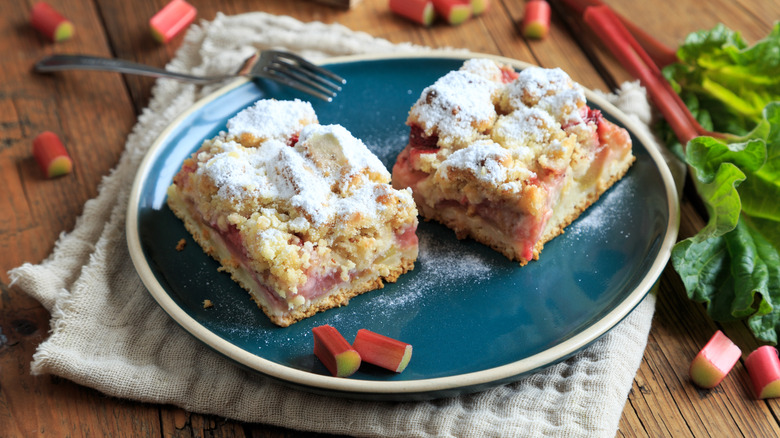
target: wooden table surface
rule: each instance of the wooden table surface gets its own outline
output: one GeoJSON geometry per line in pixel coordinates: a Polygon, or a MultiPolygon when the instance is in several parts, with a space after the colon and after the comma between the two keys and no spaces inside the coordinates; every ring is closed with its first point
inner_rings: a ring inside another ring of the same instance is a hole
{"type": "MultiPolygon", "coordinates": [[[[215,417],[189,413],[175,407],[151,405],[107,397],[96,391],[53,376],[30,376],[30,363],[37,345],[47,337],[49,313],[34,300],[9,284],[8,270],[25,262],[37,263],[47,257],[59,235],[72,229],[87,200],[95,196],[102,177],[117,163],[128,134],[150,98],[153,79],[108,73],[73,72],[52,78],[30,72],[36,59],[53,52],[82,53],[123,58],[163,67],[181,43],[181,36],[164,46],[151,40],[146,22],[167,0],[48,0],[52,5],[75,23],[75,38],[58,44],[47,43],[29,25],[29,12],[33,1],[4,1],[0,16],[0,294],[0,436],[259,436],[263,437],[316,436],[259,424],[244,424],[215,417]],[[31,140],[43,130],[53,130],[63,138],[75,163],[74,173],[56,180],[43,179],[31,155],[31,140]]],[[[623,412],[618,436],[780,436],[780,403],[754,400],[742,361],[720,386],[710,391],[697,390],[686,377],[690,360],[717,328],[721,328],[747,352],[758,345],[743,324],[716,325],[699,306],[688,301],[677,273],[668,266],[662,277],[657,308],[645,353],[623,412]]],[[[218,11],[228,14],[256,11],[292,16],[303,21],[335,22],[395,42],[411,42],[427,46],[466,48],[478,52],[501,55],[550,67],[561,67],[587,88],[609,90],[631,77],[599,46],[592,44],[592,35],[555,13],[549,36],[541,41],[525,41],[518,32],[524,1],[494,0],[489,12],[456,28],[441,23],[427,29],[395,16],[388,9],[386,0],[365,0],[347,11],[304,0],[192,0],[200,19],[212,20],[218,11]]],[[[752,42],[766,35],[780,15],[780,2],[761,0],[658,0],[647,2],[607,1],[613,8],[668,45],[677,46],[692,30],[709,29],[720,21],[752,42]]],[[[690,236],[704,224],[695,199],[687,194],[682,201],[681,239],[690,236]]]]}

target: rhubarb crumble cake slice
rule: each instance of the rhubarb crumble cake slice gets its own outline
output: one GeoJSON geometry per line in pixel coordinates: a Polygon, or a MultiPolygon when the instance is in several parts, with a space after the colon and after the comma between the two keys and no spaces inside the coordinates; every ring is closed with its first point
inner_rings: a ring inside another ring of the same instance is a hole
{"type": "Polygon", "coordinates": [[[286,326],[321,311],[347,304],[351,297],[382,287],[413,267],[418,254],[417,213],[410,189],[392,189],[388,171],[363,143],[339,125],[320,125],[310,104],[302,101],[263,100],[238,114],[228,122],[226,131],[207,141],[184,162],[168,190],[167,203],[206,253],[214,257],[236,282],[248,291],[253,299],[276,325],[286,326]]]}
{"type": "Polygon", "coordinates": [[[526,68],[518,73],[509,66],[488,59],[478,58],[465,61],[461,69],[450,72],[422,91],[421,96],[409,111],[407,123],[410,127],[409,142],[399,155],[393,169],[393,185],[397,188],[411,187],[419,212],[425,219],[438,221],[454,230],[458,238],[470,237],[491,247],[523,265],[537,258],[545,243],[559,234],[615,182],[622,178],[634,161],[630,136],[626,130],[605,119],[600,111],[589,107],[582,87],[560,69],[526,68]]]}

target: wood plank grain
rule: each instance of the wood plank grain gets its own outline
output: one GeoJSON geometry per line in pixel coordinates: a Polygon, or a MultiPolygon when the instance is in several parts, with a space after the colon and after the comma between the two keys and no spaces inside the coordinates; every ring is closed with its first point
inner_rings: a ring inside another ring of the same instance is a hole
{"type": "MultiPolygon", "coordinates": [[[[765,402],[754,400],[743,364],[739,363],[719,386],[711,390],[702,390],[693,385],[688,376],[688,368],[693,357],[719,327],[729,336],[739,342],[749,342],[752,337],[741,322],[728,325],[715,324],[706,314],[703,306],[692,302],[685,295],[680,279],[669,267],[663,276],[653,326],[644,358],[636,377],[629,402],[624,410],[624,423],[628,425],[628,417],[636,414],[647,430],[657,432],[661,436],[735,436],[744,433],[748,436],[778,436],[780,430],[773,414],[765,402]]],[[[680,237],[687,237],[702,227],[703,223],[689,203],[684,202],[680,237]]],[[[743,352],[751,351],[754,346],[742,344],[743,352]]]]}
{"type": "MultiPolygon", "coordinates": [[[[579,29],[574,29],[560,16],[556,14],[551,18],[551,29],[547,37],[542,40],[530,40],[526,42],[535,64],[548,68],[560,68],[567,72],[575,81],[590,89],[597,89],[605,91],[612,91],[611,78],[603,75],[582,50],[579,44],[577,33],[579,29]]],[[[514,24],[515,31],[519,40],[519,27],[524,13],[523,2],[513,2],[509,1],[504,3],[506,9],[514,24]]]]}
{"type": "Polygon", "coordinates": [[[30,5],[26,2],[6,2],[3,7],[1,52],[4,60],[0,75],[0,178],[3,189],[0,199],[1,220],[0,233],[0,367],[0,435],[25,437],[46,434],[54,436],[71,436],[85,434],[96,436],[126,434],[139,436],[157,423],[157,408],[149,406],[127,409],[128,402],[111,399],[78,385],[47,376],[35,377],[30,375],[30,364],[37,345],[47,337],[50,315],[36,301],[8,285],[7,270],[26,262],[37,263],[47,256],[60,233],[71,229],[86,200],[94,197],[101,179],[116,162],[135,116],[119,76],[85,73],[72,73],[47,76],[31,73],[31,67],[37,59],[52,52],[110,54],[96,10],[90,0],[65,1],[49,0],[50,4],[74,22],[76,32],[72,40],[56,44],[45,41],[28,23],[30,5]],[[54,180],[45,179],[31,157],[32,139],[43,130],[55,131],[64,142],[76,166],[73,173],[54,180]]]}
{"type": "MultiPolygon", "coordinates": [[[[780,18],[777,2],[738,2],[719,0],[708,2],[683,2],[672,0],[660,0],[653,2],[623,2],[612,0],[604,0],[606,4],[669,47],[675,49],[693,32],[711,29],[720,22],[731,29],[739,32],[751,43],[766,36],[774,22],[780,18]]],[[[604,71],[618,83],[634,80],[588,28],[583,28],[581,36],[587,45],[592,48],[594,55],[593,62],[603,66],[604,71]]]]}
{"type": "MultiPolygon", "coordinates": [[[[59,234],[72,228],[86,200],[94,196],[100,180],[118,160],[124,141],[137,115],[149,102],[153,79],[105,73],[72,72],[50,77],[30,74],[31,65],[42,55],[53,52],[86,53],[130,59],[158,66],[166,65],[182,42],[182,36],[163,46],[150,39],[147,20],[168,1],[121,2],[114,0],[47,0],[76,24],[76,37],[62,44],[47,43],[27,25],[29,2],[6,2],[0,22],[0,53],[5,61],[0,72],[0,183],[6,190],[0,197],[0,370],[0,435],[19,436],[193,436],[322,437],[330,435],[306,433],[260,424],[247,424],[184,411],[178,408],[117,400],[59,378],[29,376],[29,363],[37,345],[47,337],[49,314],[31,298],[8,286],[7,269],[27,261],[40,262],[50,251],[59,234]],[[42,129],[58,130],[77,164],[75,173],[55,181],[43,179],[29,155],[31,138],[42,129]]],[[[688,380],[687,369],[690,360],[717,327],[722,329],[747,353],[759,345],[742,323],[716,324],[710,320],[702,306],[687,300],[678,276],[668,267],[662,276],[657,309],[647,347],[622,416],[617,436],[780,436],[780,402],[754,400],[742,362],[721,385],[710,391],[697,390],[688,380]]],[[[348,11],[302,0],[190,0],[199,9],[199,19],[212,20],[217,12],[232,14],[254,11],[293,16],[300,20],[335,23],[395,42],[407,42],[434,47],[452,47],[502,55],[551,67],[561,67],[586,87],[607,90],[630,78],[613,57],[596,44],[591,55],[585,49],[591,35],[555,14],[550,37],[541,41],[525,41],[517,32],[524,2],[495,0],[489,13],[455,28],[439,23],[427,29],[390,13],[385,0],[365,0],[348,11]]],[[[678,45],[688,33],[722,21],[752,42],[764,36],[780,14],[780,3],[749,0],[699,2],[695,0],[659,0],[655,2],[606,2],[669,45],[678,45]]],[[[704,224],[694,205],[685,203],[680,237],[691,235],[704,224]]]]}

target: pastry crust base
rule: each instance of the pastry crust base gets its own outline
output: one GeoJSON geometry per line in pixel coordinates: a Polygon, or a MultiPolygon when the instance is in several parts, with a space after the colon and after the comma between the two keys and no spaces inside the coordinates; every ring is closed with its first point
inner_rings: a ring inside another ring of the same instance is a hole
{"type": "Polygon", "coordinates": [[[390,254],[375,261],[373,266],[383,265],[389,269],[387,275],[381,276],[378,269],[370,269],[357,273],[347,282],[340,283],[326,293],[299,306],[284,310],[279,310],[268,297],[268,293],[276,293],[270,290],[265,290],[233,255],[219,234],[196,219],[187,203],[180,195],[175,186],[171,186],[168,192],[168,205],[176,216],[182,220],[186,228],[201,247],[203,251],[221,264],[220,270],[228,272],[233,280],[250,293],[251,298],[274,324],[285,327],[325,310],[346,305],[351,298],[371,290],[383,288],[385,282],[395,282],[399,276],[413,268],[417,255],[417,246],[411,246],[405,250],[395,250],[390,254]]]}

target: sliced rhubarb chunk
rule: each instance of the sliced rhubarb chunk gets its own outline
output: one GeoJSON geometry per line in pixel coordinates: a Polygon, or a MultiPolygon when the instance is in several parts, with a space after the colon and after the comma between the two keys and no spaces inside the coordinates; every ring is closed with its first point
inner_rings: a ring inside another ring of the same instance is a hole
{"type": "Polygon", "coordinates": [[[692,381],[698,386],[704,388],[712,388],[718,385],[725,377],[737,362],[741,356],[741,350],[724,334],[719,329],[692,361],[689,372],[692,381]]]}
{"type": "Polygon", "coordinates": [[[58,42],[66,40],[72,37],[74,30],[73,24],[65,18],[51,6],[44,2],[38,2],[33,7],[31,11],[31,25],[49,40],[53,42],[58,42]]]}
{"type": "Polygon", "coordinates": [[[433,0],[434,8],[437,13],[449,24],[453,25],[457,25],[462,23],[469,19],[472,15],[472,9],[471,4],[465,3],[461,0],[433,0]]]}
{"type": "Polygon", "coordinates": [[[389,0],[389,8],[392,12],[425,26],[429,26],[433,23],[435,16],[435,11],[433,2],[429,0],[389,0]]]}
{"type": "Polygon", "coordinates": [[[164,43],[168,42],[193,22],[197,14],[196,8],[183,0],[173,0],[151,18],[149,23],[153,37],[159,42],[164,43]]]}
{"type": "Polygon", "coordinates": [[[37,163],[44,175],[48,178],[52,178],[70,173],[72,170],[72,161],[59,137],[54,132],[46,131],[37,136],[33,141],[33,155],[37,163]]]}
{"type": "Polygon", "coordinates": [[[524,37],[535,39],[543,39],[549,31],[551,10],[549,4],[543,0],[530,0],[525,3],[524,12],[524,17],[522,23],[522,31],[524,37]]]}
{"type": "Polygon", "coordinates": [[[329,325],[322,325],[312,329],[314,340],[314,353],[319,360],[323,363],[333,376],[340,377],[347,377],[355,373],[358,369],[361,363],[361,356],[338,331],[337,329],[329,325]]]}
{"type": "Polygon", "coordinates": [[[399,373],[403,371],[407,366],[411,358],[412,352],[412,347],[411,345],[366,329],[360,329],[357,334],[352,346],[361,356],[362,361],[399,373]]]}
{"type": "Polygon", "coordinates": [[[490,0],[470,0],[470,4],[472,9],[472,15],[477,16],[483,14],[489,8],[490,4],[490,0]]]}
{"type": "Polygon", "coordinates": [[[745,365],[750,376],[754,389],[756,395],[759,399],[774,398],[780,397],[780,360],[777,349],[773,346],[765,345],[750,353],[745,361],[745,365]]]}

